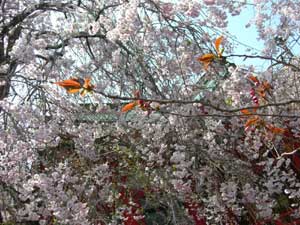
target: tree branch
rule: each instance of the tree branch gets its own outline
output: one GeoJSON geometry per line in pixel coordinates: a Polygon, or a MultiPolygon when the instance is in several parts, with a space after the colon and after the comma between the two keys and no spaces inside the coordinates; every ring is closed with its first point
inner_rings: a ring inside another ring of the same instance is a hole
{"type": "Polygon", "coordinates": [[[287,66],[292,68],[296,71],[300,71],[300,68],[290,63],[284,62],[286,61],[279,60],[275,58],[266,56],[254,55],[245,55],[235,54],[231,54],[227,56],[224,56],[224,58],[231,57],[242,57],[246,59],[249,58],[257,58],[266,60],[270,60],[274,61],[278,64],[283,64],[281,65],[287,66]]]}
{"type": "MultiPolygon", "coordinates": [[[[140,100],[152,102],[156,102],[162,104],[190,104],[199,103],[203,105],[214,109],[218,111],[230,113],[240,112],[240,111],[245,109],[249,110],[256,109],[261,109],[276,106],[284,106],[292,104],[300,104],[300,100],[299,99],[291,100],[283,102],[275,103],[271,103],[263,105],[258,106],[254,106],[239,108],[231,109],[227,109],[216,106],[202,100],[187,100],[167,99],[157,99],[143,98],[139,98],[125,97],[107,94],[101,91],[93,91],[96,93],[108,98],[114,99],[131,101],[140,100]]],[[[253,114],[249,114],[251,115],[255,115],[254,112],[253,114]]]]}

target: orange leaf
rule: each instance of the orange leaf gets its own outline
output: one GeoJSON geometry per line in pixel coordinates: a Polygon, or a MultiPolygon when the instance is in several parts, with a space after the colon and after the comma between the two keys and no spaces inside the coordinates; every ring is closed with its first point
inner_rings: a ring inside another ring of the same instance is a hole
{"type": "Polygon", "coordinates": [[[121,109],[122,112],[126,112],[133,109],[137,104],[136,102],[132,102],[127,104],[121,109]]]}
{"type": "Polygon", "coordinates": [[[90,83],[91,79],[90,78],[86,78],[84,81],[84,85],[83,86],[84,90],[81,92],[81,96],[83,96],[92,91],[93,91],[94,87],[95,86],[90,83]]]}
{"type": "Polygon", "coordinates": [[[90,78],[87,78],[83,80],[82,78],[73,78],[66,80],[53,83],[56,84],[66,89],[67,92],[71,94],[74,93],[76,93],[80,91],[80,89],[84,89],[81,93],[82,97],[83,96],[87,93],[92,91],[94,87],[94,85],[90,84],[90,78]]]}
{"type": "Polygon", "coordinates": [[[197,58],[198,61],[203,63],[204,65],[205,70],[207,70],[208,67],[213,60],[216,56],[215,55],[211,53],[206,53],[208,54],[205,54],[197,58]]]}
{"type": "Polygon", "coordinates": [[[246,115],[250,115],[256,112],[257,110],[257,108],[255,108],[251,111],[253,112],[249,111],[251,110],[245,109],[240,110],[242,114],[246,115]]]}
{"type": "Polygon", "coordinates": [[[259,87],[257,91],[258,93],[261,98],[266,99],[266,93],[264,89],[260,88],[259,87]]]}
{"type": "Polygon", "coordinates": [[[69,94],[71,94],[76,93],[80,91],[80,88],[68,88],[70,89],[66,89],[69,94]]]}
{"type": "Polygon", "coordinates": [[[266,81],[263,81],[261,85],[258,87],[257,91],[260,96],[261,97],[265,99],[266,99],[266,93],[269,93],[269,95],[271,95],[270,92],[270,89],[274,89],[273,88],[268,81],[264,80],[266,81]]]}
{"type": "Polygon", "coordinates": [[[62,87],[78,88],[82,87],[81,86],[80,80],[76,78],[73,78],[71,79],[66,80],[62,81],[53,83],[56,84],[62,87]]]}
{"type": "Polygon", "coordinates": [[[90,78],[86,78],[84,81],[84,83],[83,88],[89,91],[91,91],[94,87],[95,86],[90,83],[91,79],[90,78]]]}
{"type": "Polygon", "coordinates": [[[84,81],[84,83],[83,87],[87,89],[92,85],[90,83],[91,79],[90,78],[86,78],[84,81]]]}
{"type": "Polygon", "coordinates": [[[243,109],[242,108],[241,113],[245,115],[250,115],[252,113],[247,109],[243,109]]]}
{"type": "Polygon", "coordinates": [[[207,70],[209,65],[210,65],[211,62],[205,62],[203,63],[204,65],[204,69],[207,70]]]}
{"type": "Polygon", "coordinates": [[[220,58],[221,55],[220,46],[220,45],[223,39],[223,36],[218,37],[215,41],[215,47],[220,58]]]}
{"type": "Polygon", "coordinates": [[[265,126],[267,127],[266,128],[270,131],[275,134],[283,134],[287,131],[283,128],[279,128],[274,126],[270,124],[269,124],[265,126]]]}
{"type": "Polygon", "coordinates": [[[247,127],[258,124],[261,120],[261,118],[257,116],[253,116],[255,117],[252,117],[248,120],[247,121],[244,126],[247,127]]]}
{"type": "Polygon", "coordinates": [[[197,58],[197,60],[203,63],[207,62],[211,62],[215,57],[215,55],[211,53],[206,53],[208,54],[205,54],[197,58]]]}
{"type": "Polygon", "coordinates": [[[258,84],[260,83],[257,77],[252,75],[251,75],[248,77],[249,79],[250,80],[256,85],[260,85],[258,84]]]}
{"type": "Polygon", "coordinates": [[[270,89],[274,89],[273,88],[269,82],[265,80],[262,82],[262,86],[264,90],[269,91],[270,89]]]}

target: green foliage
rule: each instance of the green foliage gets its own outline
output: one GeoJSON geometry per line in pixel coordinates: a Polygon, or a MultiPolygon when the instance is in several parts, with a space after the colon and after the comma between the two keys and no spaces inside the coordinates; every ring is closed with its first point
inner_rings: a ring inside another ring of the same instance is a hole
{"type": "Polygon", "coordinates": [[[9,221],[7,222],[1,223],[0,225],[16,225],[16,223],[9,221]]]}

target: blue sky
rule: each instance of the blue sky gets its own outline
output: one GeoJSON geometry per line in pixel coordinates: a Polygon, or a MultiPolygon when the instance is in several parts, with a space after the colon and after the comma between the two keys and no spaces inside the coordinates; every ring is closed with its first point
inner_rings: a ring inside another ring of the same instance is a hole
{"type": "MultiPolygon", "coordinates": [[[[255,25],[251,25],[251,26],[247,28],[245,27],[248,22],[255,17],[255,11],[253,7],[254,6],[248,6],[246,9],[242,10],[241,14],[239,15],[234,17],[230,16],[228,19],[228,27],[229,33],[235,37],[237,41],[247,46],[241,46],[243,45],[239,44],[235,51],[236,54],[247,54],[246,50],[248,46],[252,47],[258,50],[257,52],[259,55],[259,51],[263,49],[263,42],[257,40],[258,36],[257,29],[256,31],[255,25]]],[[[243,64],[248,65],[253,64],[258,70],[265,69],[266,69],[268,65],[264,61],[257,59],[248,59],[244,62],[242,58],[236,58],[233,60],[236,64],[241,65],[243,64]]]]}

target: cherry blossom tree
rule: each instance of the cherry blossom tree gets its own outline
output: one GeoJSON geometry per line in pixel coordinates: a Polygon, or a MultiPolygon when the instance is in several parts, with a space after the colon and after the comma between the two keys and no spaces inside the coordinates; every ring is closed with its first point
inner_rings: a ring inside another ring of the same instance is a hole
{"type": "Polygon", "coordinates": [[[55,225],[110,224],[139,225],[172,224],[176,225],[241,224],[300,224],[299,198],[300,146],[299,85],[300,81],[299,50],[300,5],[297,0],[265,0],[241,1],[225,0],[175,1],[149,0],[65,0],[59,1],[43,0],[0,0],[0,191],[0,224],[32,224],[55,225]],[[258,52],[254,47],[245,52],[239,52],[238,47],[243,44],[228,31],[228,17],[238,17],[250,8],[255,11],[255,16],[245,27],[254,26],[265,48],[258,52]],[[246,61],[253,58],[265,65],[260,71],[246,61]],[[244,66],[234,62],[241,58],[245,60],[244,66]]]}

